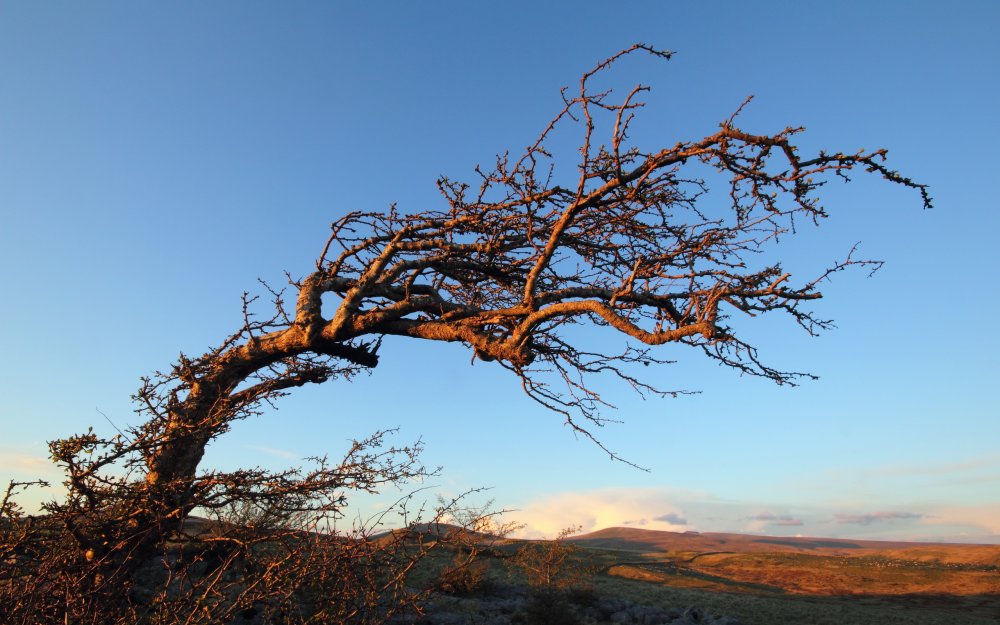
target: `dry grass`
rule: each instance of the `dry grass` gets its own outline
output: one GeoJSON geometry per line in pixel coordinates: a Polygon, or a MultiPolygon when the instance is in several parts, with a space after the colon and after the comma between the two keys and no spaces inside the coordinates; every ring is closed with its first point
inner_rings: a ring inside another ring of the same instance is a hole
{"type": "Polygon", "coordinates": [[[740,582],[774,586],[794,594],[829,595],[882,595],[941,594],[958,596],[1000,594],[1000,573],[987,567],[968,565],[962,567],[938,562],[907,560],[875,555],[853,557],[798,554],[726,554],[700,558],[690,564],[690,570],[723,577],[740,582]]]}
{"type": "Polygon", "coordinates": [[[876,623],[883,625],[975,625],[1000,622],[1000,546],[976,545],[933,545],[814,539],[775,539],[753,536],[635,531],[629,530],[607,530],[577,539],[602,572],[596,583],[597,592],[638,602],[668,606],[702,605],[711,613],[736,616],[749,625],[769,625],[782,622],[834,625],[876,623]]]}
{"type": "Polygon", "coordinates": [[[956,602],[950,602],[945,598],[923,597],[902,597],[898,602],[877,598],[841,597],[824,597],[797,595],[758,594],[687,588],[602,575],[597,581],[596,587],[598,594],[620,597],[631,601],[670,607],[696,605],[704,607],[709,613],[736,616],[746,625],[773,625],[777,623],[793,623],[801,625],[995,625],[1000,621],[1000,606],[996,598],[979,600],[967,597],[956,602]]]}

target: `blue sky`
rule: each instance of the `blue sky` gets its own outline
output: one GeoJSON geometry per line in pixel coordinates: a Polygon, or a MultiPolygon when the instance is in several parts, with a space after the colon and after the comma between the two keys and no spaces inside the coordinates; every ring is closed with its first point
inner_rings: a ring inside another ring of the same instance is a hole
{"type": "MultiPolygon", "coordinates": [[[[662,354],[679,362],[650,373],[664,387],[702,391],[679,399],[642,401],[610,382],[604,387],[624,422],[599,431],[603,442],[650,472],[615,463],[520,394],[517,381],[455,346],[392,341],[372,376],[303,390],[257,421],[241,423],[208,451],[210,466],[286,466],[303,456],[340,452],[350,438],[397,426],[401,442],[423,436],[427,464],[444,467],[434,484],[441,493],[491,485],[490,495],[538,536],[575,524],[588,529],[628,523],[650,528],[1000,542],[1000,421],[996,397],[1000,341],[992,328],[998,293],[997,124],[1000,8],[994,2],[764,3],[710,2],[547,3],[220,3],[0,2],[0,278],[4,297],[0,330],[0,479],[48,475],[45,441],[86,429],[111,430],[98,409],[119,425],[136,422],[129,399],[142,375],[217,343],[238,324],[242,291],[308,271],[334,218],[352,209],[422,211],[441,206],[434,182],[439,175],[471,180],[473,166],[530,143],[560,106],[559,90],[607,55],[640,40],[677,53],[669,63],[632,59],[617,68],[614,85],[648,84],[654,88],[633,137],[648,150],[707,135],[753,93],[740,124],[755,133],[804,124],[803,150],[888,147],[892,166],[929,185],[937,208],[923,212],[915,193],[871,180],[828,186],[824,198],[832,218],[787,243],[787,257],[803,276],[841,257],[860,240],[862,253],[888,262],[872,280],[859,273],[838,276],[817,308],[839,328],[812,339],[785,322],[764,320],[750,329],[771,364],[821,376],[794,389],[739,377],[680,349],[667,346],[662,354]]],[[[572,177],[573,146],[563,146],[563,173],[572,177]]],[[[619,348],[621,337],[591,336],[595,344],[619,348]]]]}

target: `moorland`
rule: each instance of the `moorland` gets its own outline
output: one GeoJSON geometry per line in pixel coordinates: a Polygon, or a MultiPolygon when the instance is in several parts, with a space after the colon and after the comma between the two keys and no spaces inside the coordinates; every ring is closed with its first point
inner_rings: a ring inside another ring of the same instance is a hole
{"type": "MultiPolygon", "coordinates": [[[[595,596],[668,609],[696,606],[711,614],[733,616],[745,625],[773,625],[778,623],[911,625],[974,625],[1000,622],[1000,545],[894,542],[687,532],[682,533],[626,528],[612,528],[565,539],[575,547],[571,567],[592,572],[589,587],[595,596]]],[[[511,581],[502,563],[490,563],[493,594],[511,581]]],[[[522,541],[505,541],[502,548],[491,552],[497,560],[529,543],[522,541]]]]}

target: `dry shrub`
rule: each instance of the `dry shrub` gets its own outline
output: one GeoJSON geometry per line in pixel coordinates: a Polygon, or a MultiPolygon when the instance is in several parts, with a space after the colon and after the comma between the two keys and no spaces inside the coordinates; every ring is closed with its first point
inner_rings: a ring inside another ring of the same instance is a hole
{"type": "Polygon", "coordinates": [[[579,559],[579,546],[566,540],[570,536],[580,531],[581,527],[571,527],[562,530],[554,540],[531,542],[519,548],[511,562],[514,568],[523,575],[531,589],[531,595],[522,615],[526,624],[576,624],[570,605],[590,605],[597,601],[592,582],[595,571],[579,559]]]}
{"type": "Polygon", "coordinates": [[[448,594],[460,596],[468,596],[476,594],[484,589],[488,565],[484,562],[476,560],[460,550],[453,558],[451,564],[440,572],[437,587],[440,591],[448,594]]]}
{"type": "Polygon", "coordinates": [[[376,624],[419,614],[426,599],[441,587],[419,569],[444,554],[455,554],[445,574],[464,591],[475,586],[482,575],[475,562],[477,548],[467,545],[470,532],[457,531],[453,524],[460,518],[477,528],[486,514],[480,509],[460,508],[462,497],[410,515],[407,497],[378,517],[345,531],[334,531],[350,490],[373,490],[381,484],[398,484],[429,475],[415,460],[420,446],[382,449],[385,432],[355,444],[342,462],[331,465],[321,458],[310,471],[292,470],[277,474],[257,470],[204,476],[198,498],[203,518],[191,517],[144,552],[122,552],[113,541],[129,544],[128,502],[140,487],[123,479],[91,502],[71,492],[66,501],[47,504],[43,516],[26,516],[14,497],[32,484],[11,484],[3,500],[0,521],[0,618],[4,624],[76,623],[81,624],[145,623],[163,625],[206,623],[343,623],[376,624]],[[390,515],[398,513],[410,527],[407,531],[377,531],[390,515]],[[80,538],[105,545],[104,552],[80,549],[80,538]]]}

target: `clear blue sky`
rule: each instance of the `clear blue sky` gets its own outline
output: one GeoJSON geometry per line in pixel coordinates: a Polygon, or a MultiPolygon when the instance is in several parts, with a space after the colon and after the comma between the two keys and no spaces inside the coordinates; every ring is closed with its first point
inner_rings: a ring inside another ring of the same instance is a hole
{"type": "MultiPolygon", "coordinates": [[[[558,92],[600,59],[639,40],[677,52],[670,63],[635,60],[620,66],[614,80],[654,87],[634,138],[648,149],[709,135],[751,93],[757,97],[740,119],[747,131],[774,132],[789,124],[807,126],[804,149],[890,148],[891,165],[930,186],[937,208],[922,212],[917,194],[872,180],[827,187],[825,204],[833,217],[788,245],[789,262],[805,273],[838,258],[859,240],[863,254],[888,261],[876,278],[841,274],[817,308],[839,328],[812,340],[788,324],[763,321],[754,331],[770,364],[820,375],[797,388],[779,388],[720,369],[677,347],[662,352],[679,363],[650,373],[662,386],[703,391],[680,399],[642,401],[610,383],[606,387],[625,423],[599,432],[607,445],[650,470],[649,474],[615,463],[520,394],[517,381],[456,347],[393,341],[371,377],[304,390],[259,420],[242,423],[209,451],[210,466],[284,466],[303,456],[340,452],[349,438],[398,425],[401,442],[423,436],[428,464],[444,466],[436,485],[444,493],[481,485],[539,535],[576,523],[588,529],[630,523],[652,528],[1000,542],[1000,418],[997,399],[998,203],[995,197],[1000,7],[996,2],[743,2],[508,3],[20,2],[0,1],[0,352],[0,479],[48,475],[45,441],[86,429],[111,430],[98,409],[120,425],[136,422],[129,399],[141,375],[170,365],[179,351],[198,354],[236,328],[242,290],[308,271],[334,218],[352,209],[378,210],[396,201],[405,212],[441,207],[433,181],[442,174],[471,180],[473,166],[528,144],[560,105],[558,92]]],[[[565,152],[563,175],[572,176],[572,151],[565,152]]]]}

